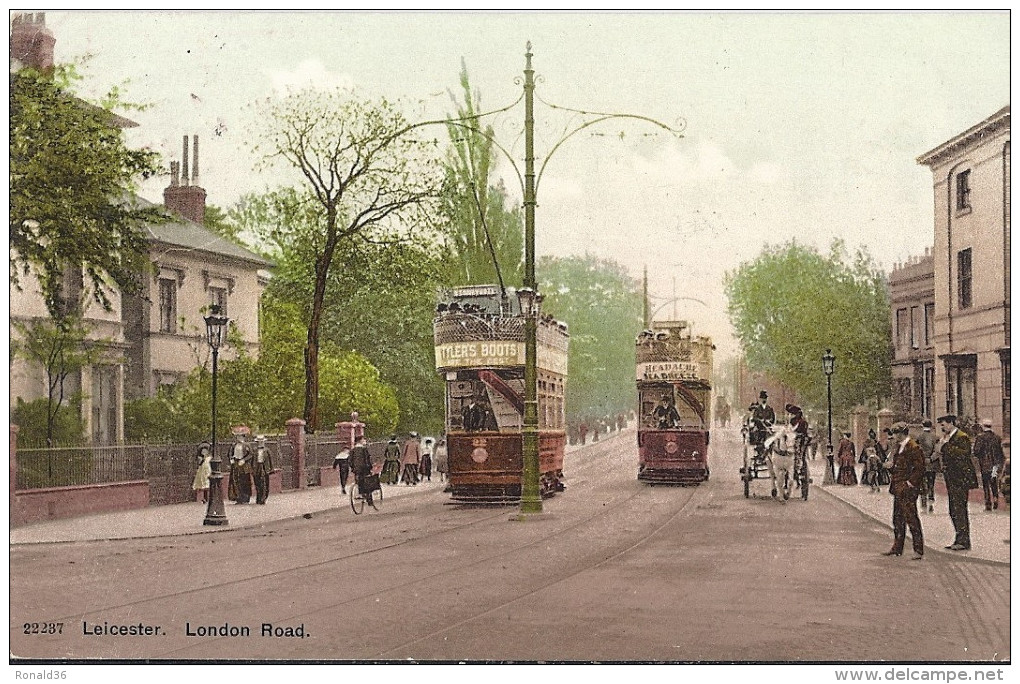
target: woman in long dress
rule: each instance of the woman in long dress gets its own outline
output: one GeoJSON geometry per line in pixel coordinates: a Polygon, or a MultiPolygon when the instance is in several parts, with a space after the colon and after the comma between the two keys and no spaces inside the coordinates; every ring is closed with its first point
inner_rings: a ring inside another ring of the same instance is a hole
{"type": "Polygon", "coordinates": [[[837,482],[842,485],[856,485],[858,481],[855,468],[856,457],[856,453],[854,445],[850,438],[850,432],[845,432],[839,443],[837,455],[838,461],[840,467],[837,482]]]}
{"type": "Polygon", "coordinates": [[[204,504],[208,502],[208,492],[210,484],[211,466],[211,462],[212,458],[210,445],[204,441],[199,447],[199,464],[196,471],[193,482],[193,490],[197,492],[201,492],[201,500],[204,504]]]}
{"type": "Polygon", "coordinates": [[[440,438],[436,445],[434,457],[434,466],[441,482],[446,480],[448,467],[448,454],[445,439],[440,438]]]}

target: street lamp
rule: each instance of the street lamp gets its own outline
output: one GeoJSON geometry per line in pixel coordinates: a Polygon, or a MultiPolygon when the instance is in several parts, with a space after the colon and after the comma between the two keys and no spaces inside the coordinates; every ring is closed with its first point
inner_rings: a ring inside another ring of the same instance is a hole
{"type": "Polygon", "coordinates": [[[828,348],[822,358],[822,366],[827,382],[827,405],[828,437],[827,452],[828,470],[825,478],[828,484],[832,484],[835,480],[832,435],[832,409],[831,378],[834,371],[835,357],[828,348]]]}
{"type": "Polygon", "coordinates": [[[227,316],[220,314],[220,305],[214,304],[210,306],[210,315],[204,317],[207,329],[207,341],[212,350],[212,452],[210,480],[210,488],[208,506],[204,521],[205,525],[223,526],[229,524],[225,511],[221,487],[222,474],[220,470],[221,463],[217,447],[217,431],[216,427],[217,405],[218,350],[225,338],[228,320],[227,316]]]}

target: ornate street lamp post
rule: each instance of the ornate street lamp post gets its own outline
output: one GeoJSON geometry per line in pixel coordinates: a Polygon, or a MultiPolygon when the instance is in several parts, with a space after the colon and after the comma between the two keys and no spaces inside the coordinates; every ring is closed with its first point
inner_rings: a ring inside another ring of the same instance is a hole
{"type": "Polygon", "coordinates": [[[827,383],[827,418],[828,432],[827,455],[828,469],[826,473],[824,484],[831,484],[835,482],[834,463],[832,436],[832,405],[831,378],[834,371],[835,357],[828,348],[822,358],[823,371],[826,377],[827,383]]]}
{"type": "Polygon", "coordinates": [[[229,319],[220,313],[220,306],[213,304],[209,315],[204,318],[207,328],[207,340],[212,350],[212,452],[209,495],[208,507],[204,521],[205,525],[223,526],[229,524],[225,511],[221,487],[222,474],[220,470],[221,463],[217,447],[217,394],[218,350],[224,340],[229,319]]]}

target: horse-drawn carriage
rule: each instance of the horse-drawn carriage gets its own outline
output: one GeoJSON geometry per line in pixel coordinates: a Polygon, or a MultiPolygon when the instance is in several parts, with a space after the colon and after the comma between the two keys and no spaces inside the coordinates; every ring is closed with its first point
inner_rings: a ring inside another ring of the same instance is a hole
{"type": "Polygon", "coordinates": [[[750,498],[752,483],[761,480],[771,485],[771,497],[785,501],[789,499],[794,488],[799,489],[802,500],[808,499],[811,480],[808,463],[809,438],[791,425],[780,425],[752,416],[746,421],[742,430],[743,438],[743,465],[740,472],[746,498],[750,498]]]}

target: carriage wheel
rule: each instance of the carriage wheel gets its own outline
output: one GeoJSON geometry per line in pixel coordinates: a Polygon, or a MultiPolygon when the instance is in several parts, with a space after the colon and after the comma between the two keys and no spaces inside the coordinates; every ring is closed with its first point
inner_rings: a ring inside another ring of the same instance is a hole
{"type": "Polygon", "coordinates": [[[350,504],[353,511],[356,515],[360,515],[364,509],[365,502],[358,487],[356,482],[351,484],[349,495],[350,497],[350,504]]]}

